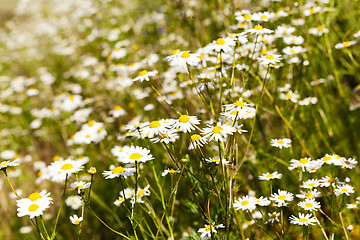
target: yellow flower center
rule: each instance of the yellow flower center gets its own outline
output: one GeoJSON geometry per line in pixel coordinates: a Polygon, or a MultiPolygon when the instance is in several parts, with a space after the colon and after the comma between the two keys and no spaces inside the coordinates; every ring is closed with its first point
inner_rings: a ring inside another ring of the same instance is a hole
{"type": "Polygon", "coordinates": [[[28,198],[29,199],[32,201],[35,201],[42,198],[42,196],[37,192],[33,192],[35,193],[31,193],[28,198]]]}
{"type": "Polygon", "coordinates": [[[169,172],[171,174],[175,174],[177,172],[173,169],[170,169],[169,172]]]}
{"type": "Polygon", "coordinates": [[[194,134],[191,136],[191,140],[194,141],[195,141],[201,138],[202,137],[198,134],[194,134]]]}
{"type": "Polygon", "coordinates": [[[245,105],[243,101],[239,101],[239,100],[235,102],[234,105],[240,107],[244,107],[245,105]]]}
{"type": "Polygon", "coordinates": [[[133,153],[130,155],[130,159],[135,160],[137,160],[141,158],[143,156],[141,154],[137,153],[133,153]]]}
{"type": "Polygon", "coordinates": [[[88,124],[91,128],[94,124],[94,122],[90,120],[89,122],[88,120],[88,124]]]}
{"type": "Polygon", "coordinates": [[[309,220],[305,218],[301,218],[300,217],[299,222],[304,223],[308,222],[309,220]]]}
{"type": "Polygon", "coordinates": [[[241,201],[241,205],[243,205],[244,206],[249,204],[249,202],[250,201],[246,200],[242,202],[241,201]]]}
{"type": "Polygon", "coordinates": [[[140,72],[140,76],[143,76],[147,74],[149,72],[147,70],[143,70],[140,72]]]}
{"type": "Polygon", "coordinates": [[[212,225],[207,225],[206,228],[205,228],[207,232],[208,232],[214,229],[215,227],[212,225]]]}
{"type": "Polygon", "coordinates": [[[266,59],[270,60],[274,59],[273,55],[268,55],[267,54],[266,59]]]}
{"type": "Polygon", "coordinates": [[[112,171],[112,174],[122,173],[125,172],[125,168],[124,168],[120,166],[117,166],[119,167],[115,167],[112,171]]]}
{"type": "Polygon", "coordinates": [[[332,183],[336,182],[336,179],[334,178],[329,178],[328,181],[328,183],[332,183]]]}
{"type": "Polygon", "coordinates": [[[262,15],[261,18],[261,19],[265,20],[263,19],[267,19],[267,16],[266,15],[262,15]]]}
{"type": "Polygon", "coordinates": [[[344,188],[340,190],[343,192],[348,192],[348,189],[344,188]]]}
{"type": "Polygon", "coordinates": [[[61,168],[63,170],[68,170],[73,168],[73,165],[71,164],[63,164],[61,168]]]}
{"type": "Polygon", "coordinates": [[[325,29],[325,27],[323,26],[318,26],[317,29],[319,31],[321,31],[325,29]]]}
{"type": "Polygon", "coordinates": [[[349,47],[350,46],[350,42],[348,41],[347,41],[342,45],[345,47],[349,47]]]}
{"type": "Polygon", "coordinates": [[[331,157],[327,156],[325,156],[324,158],[323,156],[323,161],[327,161],[331,160],[331,157]]]}
{"type": "Polygon", "coordinates": [[[138,196],[140,196],[144,195],[145,191],[146,190],[142,189],[138,192],[138,196]]]}
{"type": "Polygon", "coordinates": [[[189,58],[190,56],[189,52],[184,52],[181,56],[181,58],[189,58]]]}
{"type": "Polygon", "coordinates": [[[69,97],[72,102],[74,99],[74,95],[70,95],[69,97]]]}
{"type": "Polygon", "coordinates": [[[216,44],[219,45],[224,45],[225,43],[225,41],[221,38],[219,38],[216,40],[216,44]]]}
{"type": "Polygon", "coordinates": [[[308,163],[308,160],[306,158],[302,158],[298,161],[302,164],[304,164],[308,163]]]}
{"type": "Polygon", "coordinates": [[[309,184],[307,185],[311,187],[315,186],[315,183],[311,183],[309,184]]]}
{"type": "Polygon", "coordinates": [[[157,121],[153,121],[151,122],[149,127],[151,128],[155,128],[160,127],[161,124],[157,121]]]}
{"type": "Polygon", "coordinates": [[[291,53],[295,53],[295,50],[291,49],[290,51],[291,53]]]}
{"type": "Polygon", "coordinates": [[[286,92],[285,97],[289,99],[292,98],[292,94],[288,93],[287,94],[286,92]]]}
{"type": "Polygon", "coordinates": [[[310,11],[311,14],[314,14],[315,13],[315,9],[313,8],[311,8],[310,11]]]}
{"type": "Polygon", "coordinates": [[[313,197],[313,194],[310,192],[306,193],[305,192],[305,196],[309,198],[313,197]]]}
{"type": "Polygon", "coordinates": [[[257,25],[253,28],[256,30],[263,30],[263,27],[261,25],[257,25]]]}
{"type": "Polygon", "coordinates": [[[286,199],[286,196],[284,195],[278,197],[279,200],[282,200],[286,199]]]}
{"type": "Polygon", "coordinates": [[[175,49],[172,53],[172,55],[175,55],[179,53],[181,51],[179,49],[175,49]]]}
{"type": "Polygon", "coordinates": [[[270,178],[274,176],[273,174],[270,174],[266,175],[266,177],[270,178]]]}
{"type": "Polygon", "coordinates": [[[239,112],[235,110],[234,110],[230,112],[230,115],[235,115],[239,112]]]}
{"type": "Polygon", "coordinates": [[[183,123],[187,123],[189,120],[189,116],[185,115],[181,115],[179,118],[179,122],[183,123]]]}
{"type": "Polygon", "coordinates": [[[306,207],[310,208],[314,206],[313,205],[312,203],[306,203],[305,206],[306,207]]]}
{"type": "Polygon", "coordinates": [[[79,220],[75,220],[73,224],[75,225],[79,225],[81,221],[79,220]]]}
{"type": "Polygon", "coordinates": [[[4,161],[4,162],[0,164],[0,167],[7,166],[5,165],[9,162],[8,161],[4,161]]]}
{"type": "Polygon", "coordinates": [[[39,205],[35,204],[31,204],[33,205],[30,205],[28,209],[30,213],[31,212],[35,212],[39,207],[39,205]]]}
{"type": "Polygon", "coordinates": [[[278,140],[277,143],[283,145],[284,143],[284,141],[280,140],[278,140]]]}
{"type": "Polygon", "coordinates": [[[244,15],[244,17],[246,20],[250,20],[251,18],[252,17],[248,14],[244,15]]]}
{"type": "Polygon", "coordinates": [[[223,128],[219,126],[215,126],[212,131],[213,133],[217,134],[221,132],[222,130],[223,132],[223,128]]]}

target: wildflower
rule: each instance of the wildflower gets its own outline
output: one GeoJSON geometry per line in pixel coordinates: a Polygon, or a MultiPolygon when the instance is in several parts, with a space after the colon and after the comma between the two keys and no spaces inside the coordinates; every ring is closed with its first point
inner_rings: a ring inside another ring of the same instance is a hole
{"type": "Polygon", "coordinates": [[[281,149],[284,147],[284,148],[288,148],[291,147],[291,140],[286,138],[282,139],[271,139],[271,141],[270,142],[272,146],[277,147],[281,149]]]}
{"type": "Polygon", "coordinates": [[[124,163],[131,163],[140,162],[144,163],[146,162],[154,159],[152,155],[150,154],[150,150],[148,150],[148,149],[136,146],[131,146],[131,147],[124,149],[124,150],[118,157],[118,161],[124,163]]]}
{"type": "Polygon", "coordinates": [[[319,100],[315,97],[308,97],[306,98],[302,99],[304,100],[299,101],[299,105],[306,106],[304,105],[316,104],[318,101],[319,100]]]}
{"type": "Polygon", "coordinates": [[[67,160],[61,160],[53,162],[51,164],[48,168],[52,176],[51,176],[53,180],[63,177],[64,176],[58,177],[58,175],[69,175],[73,173],[81,171],[83,168],[84,162],[80,160],[77,161],[69,159],[65,159],[67,160]]]}
{"type": "Polygon", "coordinates": [[[319,180],[315,179],[309,179],[311,180],[304,181],[302,185],[301,186],[302,188],[306,188],[311,189],[318,187],[320,184],[319,180]]]}
{"type": "Polygon", "coordinates": [[[199,134],[193,134],[192,136],[191,134],[190,141],[191,139],[188,149],[190,150],[194,149],[198,147],[203,147],[207,142],[205,138],[200,136],[199,134]]]}
{"type": "Polygon", "coordinates": [[[270,34],[274,31],[266,28],[262,28],[264,27],[262,26],[258,24],[259,25],[255,25],[254,28],[246,30],[246,32],[249,32],[257,35],[266,34],[270,34]]]}
{"type": "Polygon", "coordinates": [[[344,158],[340,158],[338,162],[335,163],[335,165],[340,166],[343,168],[346,168],[351,169],[355,167],[355,166],[358,162],[354,159],[350,158],[348,159],[344,158]]]}
{"type": "Polygon", "coordinates": [[[119,166],[116,167],[113,165],[110,166],[110,171],[104,171],[103,173],[103,177],[104,175],[105,179],[112,179],[116,177],[124,176],[125,177],[134,175],[135,171],[136,171],[135,168],[126,168],[119,166]]]}
{"type": "Polygon", "coordinates": [[[33,229],[33,227],[29,226],[24,226],[19,229],[19,230],[21,234],[25,234],[30,233],[33,229]]]}
{"type": "Polygon", "coordinates": [[[338,179],[336,177],[334,178],[327,176],[324,177],[319,180],[320,186],[321,187],[329,187],[331,184],[334,188],[335,186],[335,185],[338,181],[338,179]]]}
{"type": "Polygon", "coordinates": [[[228,161],[224,158],[219,159],[217,158],[205,158],[205,161],[211,163],[216,163],[214,164],[219,165],[220,163],[224,165],[229,165],[230,163],[230,161],[228,161]]]}
{"type": "Polygon", "coordinates": [[[267,55],[259,57],[258,60],[260,63],[261,64],[266,66],[270,65],[274,65],[279,62],[282,58],[281,59],[281,55],[274,54],[268,53],[267,55]]]}
{"type": "Polygon", "coordinates": [[[65,204],[75,210],[79,209],[82,205],[82,201],[80,196],[76,195],[77,196],[70,196],[65,200],[65,204]]]}
{"type": "Polygon", "coordinates": [[[173,143],[179,138],[178,131],[174,129],[166,129],[164,132],[160,133],[155,137],[150,139],[151,141],[156,143],[158,142],[162,142],[166,144],[169,144],[171,142],[173,143]]]}
{"type": "Polygon", "coordinates": [[[213,234],[217,233],[216,229],[219,228],[225,228],[225,226],[223,224],[215,225],[215,222],[210,224],[205,224],[205,227],[203,228],[201,228],[197,231],[202,234],[201,235],[200,238],[202,239],[206,239],[211,238],[212,234],[213,234]]]}
{"type": "Polygon", "coordinates": [[[122,116],[126,114],[125,110],[120,106],[118,104],[114,109],[109,111],[109,114],[115,118],[119,118],[117,117],[122,116]]]}
{"type": "Polygon", "coordinates": [[[304,38],[300,36],[287,36],[283,37],[283,39],[286,44],[290,44],[299,45],[303,44],[304,40],[304,38]]]}
{"type": "Polygon", "coordinates": [[[289,219],[291,224],[303,225],[308,226],[310,223],[310,225],[314,225],[316,222],[316,220],[313,216],[312,218],[312,214],[306,214],[299,213],[299,217],[293,216],[295,215],[290,216],[289,219]]]}
{"type": "Polygon", "coordinates": [[[196,66],[200,61],[199,55],[195,53],[194,54],[190,54],[188,51],[184,51],[176,54],[170,61],[170,65],[173,66],[178,66],[186,69],[187,67],[187,65],[192,66],[196,66]]]}
{"type": "Polygon", "coordinates": [[[283,175],[277,172],[270,173],[268,172],[266,173],[265,173],[260,176],[259,177],[260,180],[268,180],[277,179],[281,179],[282,176],[283,175]]]}
{"type": "Polygon", "coordinates": [[[299,206],[305,210],[309,210],[310,211],[314,210],[316,211],[318,210],[316,209],[321,207],[319,202],[315,201],[315,199],[313,198],[307,198],[303,201],[298,203],[298,207],[299,206]]]}
{"type": "Polygon", "coordinates": [[[194,125],[196,125],[200,124],[200,120],[198,120],[196,116],[181,115],[178,119],[175,120],[172,127],[180,131],[185,133],[190,132],[195,129],[194,125]]]}
{"type": "Polygon", "coordinates": [[[347,48],[357,43],[357,41],[348,41],[344,42],[338,43],[335,45],[336,50],[337,49],[347,48]]]}
{"type": "Polygon", "coordinates": [[[209,141],[214,140],[223,142],[225,138],[226,140],[227,135],[232,135],[236,130],[235,128],[226,124],[223,124],[219,123],[215,126],[208,125],[208,127],[203,129],[202,132],[205,138],[209,138],[209,141]]]}
{"type": "Polygon", "coordinates": [[[260,205],[261,206],[267,206],[272,202],[268,200],[268,198],[262,196],[258,198],[256,198],[256,204],[260,205]]]}
{"type": "Polygon", "coordinates": [[[91,167],[88,169],[88,173],[92,175],[96,174],[97,171],[95,167],[91,167]]]}
{"type": "Polygon", "coordinates": [[[288,90],[288,92],[284,94],[285,93],[281,93],[279,97],[281,98],[279,99],[285,100],[289,100],[295,103],[297,103],[298,99],[300,96],[296,93],[295,93],[290,90],[289,92],[288,90]]]}
{"type": "Polygon", "coordinates": [[[77,225],[78,225],[83,221],[83,217],[80,217],[80,218],[75,214],[72,216],[70,216],[70,221],[71,219],[72,224],[77,225]]]}
{"type": "Polygon", "coordinates": [[[325,156],[321,158],[321,162],[322,161],[327,164],[335,164],[340,158],[340,156],[335,154],[329,155],[330,154],[326,154],[325,156]]]}
{"type": "Polygon", "coordinates": [[[225,37],[227,38],[219,38],[211,43],[208,48],[217,52],[223,51],[223,52],[227,53],[233,50],[236,44],[235,40],[229,37],[225,37]]]}
{"type": "Polygon", "coordinates": [[[146,187],[142,189],[143,188],[138,188],[136,193],[138,198],[140,198],[144,196],[149,196],[151,192],[150,193],[149,187],[150,189],[150,185],[147,185],[146,187]]]}
{"type": "Polygon", "coordinates": [[[20,158],[15,159],[17,160],[11,161],[4,161],[0,163],[0,170],[6,170],[8,167],[13,166],[17,166],[19,165],[21,161],[20,158]]]}
{"type": "Polygon", "coordinates": [[[234,202],[233,207],[236,209],[234,210],[238,210],[240,209],[244,211],[245,210],[253,211],[256,207],[256,198],[252,196],[247,196],[249,195],[238,198],[239,199],[234,202]]]}
{"type": "Polygon", "coordinates": [[[70,184],[72,185],[70,185],[72,189],[68,189],[71,190],[77,190],[78,192],[79,195],[81,191],[82,190],[86,188],[89,188],[91,184],[89,181],[88,183],[81,181],[77,182],[77,181],[73,183],[70,184]]]}
{"type": "Polygon", "coordinates": [[[155,136],[153,135],[158,135],[162,133],[165,133],[174,123],[174,121],[169,119],[164,120],[164,119],[157,121],[153,121],[149,123],[146,123],[142,124],[141,129],[140,127],[141,136],[151,138],[155,136]]]}
{"type": "Polygon", "coordinates": [[[328,33],[329,31],[328,29],[321,25],[317,26],[319,27],[313,28],[311,28],[307,31],[311,34],[317,36],[322,36],[324,32],[325,33],[328,33]]]}
{"type": "Polygon", "coordinates": [[[175,170],[171,168],[172,169],[167,169],[163,171],[162,176],[166,176],[168,174],[172,175],[178,173],[180,173],[180,169],[175,170]]]}
{"type": "Polygon", "coordinates": [[[280,213],[276,212],[272,212],[274,213],[268,213],[269,219],[264,223],[266,224],[270,223],[274,223],[275,221],[279,222],[280,213]]]}
{"type": "Polygon", "coordinates": [[[312,189],[308,192],[307,192],[300,190],[300,194],[296,194],[296,197],[304,199],[305,198],[316,198],[321,197],[321,193],[316,189],[312,189]]]}
{"type": "Polygon", "coordinates": [[[158,71],[156,70],[152,71],[142,70],[137,77],[132,80],[134,81],[138,81],[143,82],[145,79],[145,81],[149,81],[150,80],[149,76],[150,77],[157,75],[158,71]]]}
{"type": "Polygon", "coordinates": [[[335,195],[338,196],[341,194],[346,194],[348,197],[350,193],[354,193],[354,188],[351,186],[347,184],[340,184],[342,185],[337,185],[335,191],[335,195]]]}
{"type": "Polygon", "coordinates": [[[358,204],[355,202],[356,203],[346,204],[348,209],[356,209],[358,204]]]}
{"type": "Polygon", "coordinates": [[[280,206],[286,206],[287,203],[285,202],[290,201],[294,200],[293,199],[293,194],[284,190],[280,190],[280,188],[277,193],[275,193],[271,194],[270,200],[274,201],[280,206]]]}
{"type": "Polygon", "coordinates": [[[304,172],[305,170],[305,168],[309,168],[311,166],[311,162],[312,160],[310,158],[306,157],[302,158],[298,159],[300,160],[292,159],[291,158],[290,165],[289,170],[292,170],[296,168],[300,168],[301,167],[304,172]]]}
{"type": "Polygon", "coordinates": [[[45,190],[39,193],[37,192],[30,194],[28,198],[23,198],[19,200],[17,200],[18,212],[17,216],[21,217],[27,215],[29,215],[30,218],[37,217],[41,215],[43,215],[43,211],[47,209],[52,202],[52,198],[48,196],[51,194],[49,193],[45,190]]]}

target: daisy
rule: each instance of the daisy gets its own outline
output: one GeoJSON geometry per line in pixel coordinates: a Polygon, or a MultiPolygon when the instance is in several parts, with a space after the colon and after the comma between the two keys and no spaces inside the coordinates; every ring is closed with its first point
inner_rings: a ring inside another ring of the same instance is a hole
{"type": "Polygon", "coordinates": [[[268,213],[269,219],[264,223],[266,224],[270,223],[274,223],[275,221],[279,222],[279,218],[281,214],[276,212],[272,212],[274,213],[268,213]]]}
{"type": "Polygon", "coordinates": [[[246,32],[252,33],[257,35],[266,34],[270,34],[274,32],[275,31],[266,28],[262,28],[264,27],[262,26],[258,24],[259,25],[255,25],[255,27],[251,29],[247,29],[246,32]]]}
{"type": "Polygon", "coordinates": [[[306,157],[302,158],[298,159],[300,160],[292,159],[291,159],[290,163],[290,167],[287,168],[290,170],[290,171],[294,169],[299,168],[301,167],[303,172],[304,170],[305,172],[305,168],[310,168],[311,166],[311,164],[312,160],[310,158],[306,157]]]}
{"type": "Polygon", "coordinates": [[[225,228],[225,226],[223,224],[215,225],[215,222],[210,224],[205,224],[205,227],[203,228],[201,228],[197,231],[202,234],[201,235],[200,238],[202,239],[206,239],[211,238],[213,234],[217,233],[217,228],[225,228]]]}
{"type": "Polygon", "coordinates": [[[58,175],[69,175],[74,173],[79,172],[83,169],[84,162],[80,160],[77,161],[69,159],[65,159],[67,160],[61,160],[53,162],[48,168],[50,172],[52,180],[53,179],[57,179],[58,177],[58,175]]]}
{"type": "Polygon", "coordinates": [[[270,173],[268,172],[266,173],[265,173],[260,176],[259,177],[260,180],[268,180],[277,179],[281,179],[282,176],[283,175],[277,172],[270,173]]]}
{"type": "Polygon", "coordinates": [[[148,81],[151,79],[148,77],[152,77],[157,75],[158,71],[156,70],[152,71],[142,70],[137,77],[132,80],[134,81],[138,81],[142,82],[144,81],[148,81]]]}
{"type": "Polygon", "coordinates": [[[277,147],[281,149],[284,147],[284,148],[288,148],[291,147],[291,140],[286,138],[282,139],[271,139],[271,141],[270,142],[272,146],[277,147]]]}
{"type": "Polygon", "coordinates": [[[256,199],[255,197],[246,195],[247,196],[240,197],[239,199],[234,202],[233,207],[236,209],[234,210],[238,210],[240,209],[244,211],[247,210],[251,211],[255,209],[256,207],[256,199]]]}
{"type": "Polygon", "coordinates": [[[299,45],[303,44],[304,40],[304,38],[300,36],[287,36],[283,37],[283,39],[286,44],[290,44],[299,45]]]}
{"type": "Polygon", "coordinates": [[[340,156],[335,154],[329,155],[330,154],[326,154],[325,156],[321,158],[321,162],[322,161],[327,164],[333,164],[337,162],[340,158],[340,156]]]}
{"type": "Polygon", "coordinates": [[[36,192],[30,194],[28,198],[24,198],[19,200],[17,200],[18,212],[17,216],[21,217],[27,215],[29,215],[30,218],[37,217],[41,215],[43,215],[43,211],[49,207],[49,206],[52,202],[52,198],[48,196],[51,194],[49,193],[45,190],[41,191],[40,193],[36,192]]]}
{"type": "Polygon", "coordinates": [[[142,124],[140,130],[142,138],[143,137],[153,138],[155,136],[153,135],[158,135],[165,132],[173,125],[174,121],[175,120],[169,119],[164,119],[157,121],[153,121],[149,123],[144,123],[142,124]]]}
{"type": "Polygon", "coordinates": [[[353,209],[357,208],[357,205],[359,205],[355,202],[356,203],[346,204],[348,209],[353,209]]]}
{"type": "Polygon", "coordinates": [[[68,189],[71,190],[77,190],[78,192],[79,195],[81,191],[82,190],[86,188],[89,188],[91,184],[89,181],[88,183],[81,181],[77,182],[77,181],[73,183],[70,184],[72,185],[70,185],[72,189],[68,189]]]}
{"type": "Polygon", "coordinates": [[[300,194],[298,194],[295,196],[302,199],[307,198],[317,198],[322,196],[320,192],[316,189],[313,189],[308,192],[307,192],[300,190],[300,194]]]}
{"type": "Polygon", "coordinates": [[[21,161],[20,158],[15,159],[17,160],[11,161],[4,161],[0,163],[0,170],[6,170],[8,167],[13,166],[17,166],[19,165],[21,161]]]}
{"type": "Polygon", "coordinates": [[[150,196],[150,192],[151,193],[149,189],[150,187],[150,185],[147,185],[146,187],[142,189],[143,188],[138,188],[136,195],[137,193],[137,197],[142,198],[140,197],[146,196],[150,196]]]}
{"type": "Polygon", "coordinates": [[[341,194],[346,194],[348,197],[350,193],[354,193],[354,188],[351,186],[347,184],[340,184],[342,185],[337,185],[335,191],[335,195],[338,196],[341,194]]]}
{"type": "Polygon", "coordinates": [[[274,54],[268,53],[267,55],[263,56],[262,56],[256,59],[261,63],[259,64],[267,66],[270,65],[274,65],[279,62],[282,58],[281,59],[281,55],[274,54]]]}
{"type": "Polygon", "coordinates": [[[223,165],[230,165],[230,161],[228,161],[224,158],[219,159],[217,158],[205,158],[205,161],[211,163],[216,163],[214,164],[219,165],[221,163],[223,165]]]}
{"type": "Polygon", "coordinates": [[[280,206],[286,206],[286,201],[292,201],[293,199],[293,194],[284,190],[280,190],[280,188],[277,193],[275,193],[271,194],[270,200],[274,201],[275,202],[280,206]]]}
{"type": "Polygon", "coordinates": [[[316,97],[306,97],[308,98],[304,98],[304,99],[299,101],[299,105],[306,106],[306,105],[315,104],[319,101],[318,100],[316,97]]]}
{"type": "Polygon", "coordinates": [[[320,184],[319,180],[317,179],[310,179],[308,180],[303,182],[301,186],[302,188],[306,188],[311,189],[318,187],[320,184]]]}
{"type": "Polygon", "coordinates": [[[161,133],[157,136],[153,138],[150,139],[150,141],[155,142],[153,143],[162,142],[166,144],[173,143],[179,138],[178,131],[174,129],[166,129],[165,132],[161,133]]]}
{"type": "Polygon", "coordinates": [[[289,100],[295,103],[297,103],[299,96],[300,98],[299,94],[295,93],[290,90],[291,91],[289,91],[286,93],[281,93],[279,97],[280,99],[285,100],[289,100]]]}
{"type": "Polygon", "coordinates": [[[233,51],[234,47],[236,44],[235,40],[234,39],[230,37],[225,37],[227,38],[219,38],[211,43],[208,48],[217,52],[223,51],[223,52],[227,53],[233,51]]]}
{"type": "Polygon", "coordinates": [[[114,109],[109,111],[109,114],[115,118],[119,118],[117,117],[122,116],[126,114],[126,112],[121,106],[117,105],[114,109]]]}
{"type": "Polygon", "coordinates": [[[335,45],[336,50],[337,49],[347,48],[357,43],[357,41],[348,41],[344,42],[338,43],[335,45]]]}
{"type": "Polygon", "coordinates": [[[315,201],[315,199],[313,198],[307,198],[303,201],[298,203],[298,207],[299,206],[305,210],[313,211],[313,210],[317,211],[318,210],[316,209],[321,207],[319,202],[315,201]]]}
{"type": "Polygon", "coordinates": [[[324,177],[319,180],[320,186],[321,187],[329,187],[331,184],[334,188],[336,186],[334,185],[340,181],[336,178],[338,177],[333,178],[328,176],[326,176],[324,177]]]}
{"type": "Polygon", "coordinates": [[[124,176],[125,177],[134,175],[134,174],[136,170],[135,168],[125,168],[120,166],[116,167],[113,165],[110,166],[110,171],[105,171],[101,174],[106,178],[104,179],[112,179],[116,177],[124,176]]]}
{"type": "Polygon", "coordinates": [[[190,139],[191,139],[188,149],[190,150],[194,149],[198,147],[203,147],[206,143],[207,145],[207,142],[205,138],[200,136],[199,134],[194,134],[192,135],[191,135],[190,139]]]}
{"type": "Polygon", "coordinates": [[[162,176],[166,176],[167,174],[174,175],[172,174],[180,173],[180,169],[175,170],[171,168],[170,170],[170,168],[165,170],[164,170],[162,174],[162,176]]]}
{"type": "Polygon", "coordinates": [[[208,125],[208,127],[203,129],[202,132],[205,138],[209,138],[208,141],[210,141],[214,139],[215,141],[219,141],[223,142],[225,138],[226,140],[227,135],[232,135],[236,130],[235,128],[226,124],[223,124],[219,123],[215,126],[208,125]]]}
{"type": "Polygon", "coordinates": [[[182,69],[186,69],[187,67],[187,65],[192,66],[196,66],[200,61],[199,55],[195,53],[193,54],[191,54],[187,51],[182,51],[175,55],[174,58],[170,61],[170,65],[175,67],[178,66],[184,68],[182,69]]]}
{"type": "Polygon", "coordinates": [[[355,167],[355,166],[358,162],[354,159],[350,158],[348,159],[344,158],[340,158],[338,162],[335,163],[335,165],[340,166],[343,168],[346,168],[351,169],[355,167]]]}
{"type": "Polygon", "coordinates": [[[267,206],[272,202],[268,200],[268,198],[262,196],[258,198],[256,198],[256,204],[260,205],[261,206],[267,206]]]}
{"type": "Polygon", "coordinates": [[[299,213],[299,217],[297,217],[293,215],[289,217],[290,223],[292,224],[303,225],[308,226],[309,224],[311,225],[315,225],[316,221],[317,222],[315,218],[311,216],[313,215],[311,214],[306,214],[299,213]]]}
{"type": "Polygon", "coordinates": [[[128,148],[127,148],[119,155],[118,160],[119,162],[126,163],[131,163],[140,162],[144,163],[148,161],[152,160],[155,158],[150,154],[150,150],[148,150],[148,149],[136,146],[132,146],[128,148]]]}
{"type": "Polygon", "coordinates": [[[196,125],[200,124],[200,120],[195,116],[182,115],[177,119],[175,120],[172,127],[180,131],[185,133],[190,132],[195,129],[194,125],[196,125]]]}
{"type": "Polygon", "coordinates": [[[77,196],[70,196],[65,200],[65,204],[75,210],[79,209],[82,205],[82,201],[80,196],[76,195],[77,196]]]}
{"type": "Polygon", "coordinates": [[[83,221],[83,217],[79,217],[75,214],[72,216],[70,216],[70,221],[71,219],[72,224],[77,225],[78,225],[83,221]]]}
{"type": "Polygon", "coordinates": [[[324,32],[325,33],[328,33],[329,31],[328,29],[321,25],[317,26],[319,27],[313,28],[311,28],[307,31],[311,34],[317,36],[322,36],[324,32]]]}

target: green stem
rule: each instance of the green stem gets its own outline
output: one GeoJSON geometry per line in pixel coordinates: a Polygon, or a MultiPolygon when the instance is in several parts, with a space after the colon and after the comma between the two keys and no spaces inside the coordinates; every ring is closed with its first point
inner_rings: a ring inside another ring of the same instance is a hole
{"type": "Polygon", "coordinates": [[[62,201],[60,207],[58,211],[57,216],[53,230],[53,232],[51,238],[52,239],[54,239],[56,234],[56,230],[58,222],[60,215],[61,210],[64,203],[66,190],[68,178],[68,174],[66,174],[65,182],[64,187],[64,189],[62,197],[62,201]]]}

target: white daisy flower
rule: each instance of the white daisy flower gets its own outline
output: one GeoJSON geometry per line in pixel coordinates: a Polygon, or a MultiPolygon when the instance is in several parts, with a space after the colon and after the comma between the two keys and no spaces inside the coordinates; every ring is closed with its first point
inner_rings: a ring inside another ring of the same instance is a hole
{"type": "Polygon", "coordinates": [[[71,189],[68,190],[77,190],[78,192],[79,195],[81,191],[82,190],[86,188],[89,188],[91,184],[90,182],[86,183],[86,182],[81,181],[77,182],[77,181],[73,183],[71,183],[70,187],[71,185],[71,189]]]}
{"type": "Polygon", "coordinates": [[[195,149],[198,147],[202,147],[206,144],[207,144],[206,138],[202,137],[198,134],[195,134],[191,135],[190,139],[191,139],[188,149],[190,150],[195,149]]]}
{"type": "Polygon", "coordinates": [[[166,176],[168,174],[172,175],[178,173],[182,172],[180,170],[180,169],[175,170],[171,168],[164,170],[162,174],[162,176],[166,176]]]}
{"type": "Polygon", "coordinates": [[[116,167],[113,165],[110,166],[110,171],[105,171],[101,174],[106,178],[104,179],[112,179],[116,177],[124,176],[125,177],[134,175],[134,174],[136,170],[135,168],[126,168],[119,166],[116,167]]]}
{"type": "Polygon", "coordinates": [[[219,141],[224,142],[224,141],[227,137],[227,135],[232,135],[236,130],[235,128],[226,124],[223,124],[219,123],[215,126],[208,125],[208,127],[203,129],[202,132],[202,133],[206,139],[207,137],[209,142],[210,141],[214,139],[215,141],[219,141]]]}
{"type": "Polygon", "coordinates": [[[268,180],[277,179],[281,179],[282,176],[283,175],[277,172],[270,173],[268,172],[266,173],[265,173],[260,176],[259,177],[260,180],[268,180]]]}
{"type": "Polygon", "coordinates": [[[150,79],[150,77],[156,76],[158,72],[157,70],[152,71],[142,70],[137,77],[132,80],[134,81],[138,81],[142,82],[145,81],[149,81],[150,79]]]}
{"type": "Polygon", "coordinates": [[[246,195],[246,196],[241,197],[236,200],[233,205],[233,208],[234,206],[235,210],[239,210],[240,209],[244,211],[247,210],[251,211],[255,209],[256,207],[257,202],[256,201],[257,199],[255,197],[246,195]]]}
{"type": "Polygon", "coordinates": [[[196,125],[200,124],[200,120],[195,116],[182,115],[177,119],[175,120],[172,127],[178,130],[185,133],[190,132],[195,129],[194,125],[196,125]]]}
{"type": "Polygon", "coordinates": [[[72,224],[77,225],[78,225],[83,221],[83,217],[79,217],[75,214],[72,216],[70,216],[70,221],[71,219],[72,224]]]}
{"type": "Polygon", "coordinates": [[[358,42],[356,41],[347,41],[345,42],[337,43],[335,46],[336,49],[348,48],[349,47],[356,44],[358,42]]]}
{"type": "Polygon", "coordinates": [[[293,194],[284,190],[280,190],[280,188],[277,193],[275,193],[271,194],[270,200],[271,200],[278,204],[279,206],[284,205],[285,205],[287,201],[292,201],[293,199],[293,194]]]}
{"type": "Polygon", "coordinates": [[[291,147],[291,140],[286,138],[282,138],[284,139],[271,139],[270,144],[271,142],[271,146],[277,147],[281,149],[284,147],[284,148],[288,148],[291,147]]]}
{"type": "Polygon", "coordinates": [[[306,226],[311,225],[315,225],[316,221],[317,222],[315,218],[311,216],[313,215],[311,214],[306,214],[299,213],[299,217],[297,217],[293,215],[289,217],[290,222],[291,224],[304,225],[306,226]]]}
{"type": "Polygon", "coordinates": [[[335,191],[335,195],[338,196],[342,194],[346,194],[348,197],[350,193],[354,193],[354,188],[351,186],[347,184],[340,184],[342,185],[337,185],[335,191]]]}
{"type": "Polygon", "coordinates": [[[204,228],[201,228],[197,231],[202,234],[201,235],[200,238],[202,239],[206,239],[211,238],[211,236],[217,233],[217,228],[225,228],[225,226],[223,224],[215,225],[215,222],[207,225],[206,223],[204,228]]]}
{"type": "Polygon", "coordinates": [[[313,211],[313,210],[317,211],[317,209],[321,207],[320,203],[314,200],[316,199],[313,198],[306,198],[305,200],[298,203],[299,204],[297,205],[305,210],[313,211]]]}

